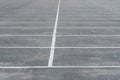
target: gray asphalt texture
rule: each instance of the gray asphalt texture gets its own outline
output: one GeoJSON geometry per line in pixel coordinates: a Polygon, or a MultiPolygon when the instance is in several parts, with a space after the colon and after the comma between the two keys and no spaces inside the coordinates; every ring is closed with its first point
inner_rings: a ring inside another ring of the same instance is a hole
{"type": "Polygon", "coordinates": [[[0,67],[12,67],[39,66],[45,68],[32,68],[26,69],[20,68],[14,69],[16,68],[5,68],[7,69],[0,68],[0,80],[120,80],[120,68],[99,68],[99,66],[110,66],[108,67],[116,66],[120,66],[120,0],[61,0],[59,16],[57,28],[55,48],[53,66],[58,66],[58,67],[49,68],[48,65],[53,34],[56,17],[57,10],[58,4],[58,0],[0,0],[0,67]],[[98,68],[80,68],[80,66],[98,66],[98,68]],[[69,67],[73,65],[73,68],[69,67]],[[58,68],[59,66],[63,67],[58,68]],[[74,67],[79,66],[76,68],[74,67]]]}
{"type": "Polygon", "coordinates": [[[8,69],[4,70],[6,69],[1,69],[0,72],[1,76],[1,80],[17,80],[15,79],[20,80],[119,80],[120,78],[120,70],[118,69],[83,69],[85,68],[81,69],[80,68],[78,69],[79,68],[75,69],[76,68],[72,69],[73,68],[64,69],[58,68],[60,69],[8,69]]]}

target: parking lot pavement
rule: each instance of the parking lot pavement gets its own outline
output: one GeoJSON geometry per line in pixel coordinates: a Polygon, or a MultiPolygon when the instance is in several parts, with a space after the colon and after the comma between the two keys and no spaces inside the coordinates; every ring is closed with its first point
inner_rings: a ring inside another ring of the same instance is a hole
{"type": "Polygon", "coordinates": [[[34,36],[21,36],[23,37],[17,36],[12,37],[10,36],[5,36],[3,37],[4,36],[0,37],[0,46],[3,47],[50,47],[51,43],[51,37],[41,36],[43,37],[36,36],[38,37],[34,36]]]}
{"type": "Polygon", "coordinates": [[[54,66],[120,66],[120,62],[119,62],[120,60],[119,55],[120,57],[119,51],[120,53],[120,49],[103,48],[73,48],[61,49],[59,48],[55,50],[54,66]]]}
{"type": "Polygon", "coordinates": [[[112,35],[113,36],[120,35],[120,28],[106,28],[108,27],[102,28],[98,28],[94,27],[90,28],[86,27],[88,28],[81,27],[83,28],[72,28],[68,27],[70,28],[58,28],[58,32],[57,35],[64,35],[68,36],[72,35],[73,36],[86,35],[97,35],[95,36],[104,35],[102,36],[108,35],[108,36],[112,35]]]}
{"type": "Polygon", "coordinates": [[[120,37],[118,36],[66,36],[68,37],[64,36],[63,37],[59,36],[61,37],[57,37],[56,47],[120,47],[120,43],[119,45],[120,41],[120,37]]]}
{"type": "Polygon", "coordinates": [[[42,35],[40,36],[44,35],[48,35],[51,36],[53,32],[52,33],[53,29],[54,28],[49,28],[43,27],[41,28],[37,27],[35,28],[0,28],[0,34],[5,36],[8,35],[15,35],[13,36],[18,35],[29,35],[27,36],[34,35],[42,35]]]}
{"type": "Polygon", "coordinates": [[[1,67],[7,66],[5,67],[14,66],[47,66],[48,64],[48,62],[50,50],[54,25],[56,15],[57,5],[58,1],[54,0],[48,1],[50,0],[19,0],[21,1],[15,0],[10,0],[12,1],[6,0],[0,0],[0,41],[0,67],[3,66],[1,67]]]}
{"type": "Polygon", "coordinates": [[[0,80],[58,80],[120,80],[120,54],[119,56],[120,50],[120,10],[120,6],[119,0],[61,0],[6,0],[0,0],[0,80]]]}
{"type": "Polygon", "coordinates": [[[92,69],[78,68],[74,69],[76,68],[68,68],[64,69],[66,68],[62,69],[61,68],[57,69],[49,69],[45,68],[47,69],[0,69],[0,73],[1,75],[0,79],[5,80],[15,80],[13,79],[22,80],[30,80],[28,79],[35,80],[81,80],[79,79],[86,80],[119,80],[120,76],[120,70],[118,69],[92,69]]]}
{"type": "Polygon", "coordinates": [[[1,51],[0,56],[1,54],[0,59],[0,66],[4,67],[5,66],[47,66],[49,55],[49,49],[38,49],[34,48],[36,49],[28,48],[20,48],[22,49],[15,48],[9,49],[11,48],[3,48],[5,49],[0,49],[0,53],[1,51]]]}

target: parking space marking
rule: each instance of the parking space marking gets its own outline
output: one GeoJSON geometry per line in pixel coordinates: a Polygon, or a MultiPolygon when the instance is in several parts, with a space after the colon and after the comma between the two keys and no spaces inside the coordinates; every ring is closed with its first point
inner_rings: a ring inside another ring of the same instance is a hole
{"type": "MultiPolygon", "coordinates": [[[[9,28],[14,29],[12,28],[19,29],[36,29],[39,28],[37,29],[42,28],[47,28],[45,29],[50,28],[54,28],[52,27],[0,27],[1,28],[7,28],[11,29],[9,28]]],[[[120,28],[120,26],[116,27],[57,27],[58,29],[61,28],[66,28],[64,29],[69,28],[75,29],[80,28],[108,28],[106,29],[115,28],[120,28]]]]}
{"type": "Polygon", "coordinates": [[[90,69],[88,68],[92,69],[99,68],[97,69],[108,68],[106,69],[111,68],[113,68],[111,69],[116,68],[120,68],[120,66],[50,66],[52,67],[46,66],[12,66],[6,67],[8,66],[2,66],[4,67],[0,67],[0,69],[26,69],[35,68],[33,69],[38,68],[46,68],[44,69],[49,68],[83,68],[90,69]]]}
{"type": "Polygon", "coordinates": [[[104,48],[102,49],[107,48],[114,48],[112,49],[116,48],[114,49],[119,48],[120,48],[120,47],[54,47],[57,49],[58,48],[63,49],[72,48],[70,49],[75,48],[77,48],[75,49],[80,48],[86,49],[89,48],[87,49],[92,48],[104,48]]]}
{"type": "Polygon", "coordinates": [[[30,36],[37,36],[35,37],[40,36],[41,38],[41,36],[45,37],[43,36],[51,36],[52,38],[52,35],[0,35],[0,37],[7,37],[5,36],[11,37],[15,37],[24,36],[28,37],[27,36],[29,37],[30,36]]]}
{"type": "Polygon", "coordinates": [[[120,27],[58,27],[58,29],[61,28],[66,28],[64,29],[68,28],[66,29],[73,28],[71,29],[83,28],[105,28],[109,29],[114,28],[120,28],[120,27]]]}
{"type": "Polygon", "coordinates": [[[73,18],[69,17],[64,18],[66,17],[62,18],[59,19],[120,19],[120,17],[113,18],[111,17],[71,17],[73,18]]]}
{"type": "Polygon", "coordinates": [[[90,36],[94,36],[92,37],[97,36],[104,37],[108,36],[109,37],[114,37],[118,36],[119,38],[120,35],[55,35],[58,37],[63,37],[61,36],[65,37],[63,36],[68,37],[72,37],[77,36],[75,37],[84,36],[82,37],[86,36],[89,37],[90,36]]]}
{"type": "Polygon", "coordinates": [[[110,21],[109,22],[86,22],[86,21],[85,22],[59,22],[59,23],[63,23],[64,24],[64,23],[68,23],[68,24],[78,24],[78,23],[111,23],[112,24],[112,23],[120,23],[120,22],[110,21]],[[111,23],[111,22],[113,22],[111,23]]]}
{"type": "Polygon", "coordinates": [[[0,19],[1,23],[0,21],[0,24],[31,24],[29,23],[35,24],[33,23],[39,24],[48,23],[52,23],[53,20],[46,21],[48,20],[45,21],[45,19],[37,18],[42,20],[37,20],[37,21],[30,19],[32,21],[27,20],[29,21],[23,19],[23,22],[21,18],[21,20],[11,20],[10,22],[9,18],[7,22],[7,19],[2,21],[1,21],[1,17],[0,19]],[[44,21],[42,21],[43,19],[44,21]]]}
{"type": "MultiPolygon", "coordinates": [[[[79,37],[84,36],[82,37],[86,36],[87,37],[91,36],[95,37],[93,36],[100,37],[98,36],[103,37],[116,37],[116,36],[120,37],[120,35],[56,35],[56,37],[65,37],[63,36],[68,37],[76,37],[74,36],[78,37],[81,36],[79,37]]],[[[26,36],[26,37],[29,36],[27,37],[32,36],[37,36],[35,37],[40,36],[40,37],[44,36],[42,37],[46,36],[44,37],[51,36],[52,37],[54,35],[20,35],[14,34],[16,35],[0,35],[0,37],[4,37],[8,36],[9,37],[13,37],[26,36]]]]}
{"type": "MultiPolygon", "coordinates": [[[[54,49],[71,49],[69,48],[73,49],[77,49],[79,48],[86,49],[90,49],[88,48],[92,49],[93,48],[93,49],[95,48],[98,49],[96,48],[100,49],[98,48],[103,49],[101,48],[105,49],[103,48],[107,49],[111,48],[109,49],[119,49],[120,47],[58,47],[54,47],[54,49]]],[[[21,48],[19,49],[24,48],[29,48],[27,49],[32,48],[52,48],[50,47],[23,47],[25,46],[19,47],[12,47],[10,46],[6,47],[8,46],[4,47],[0,46],[1,50],[3,48],[12,48],[10,49],[15,48],[19,48],[17,49],[21,48]]]]}
{"type": "Polygon", "coordinates": [[[56,37],[57,31],[58,21],[60,9],[61,0],[59,0],[58,3],[58,5],[56,17],[54,28],[52,40],[51,46],[50,55],[48,63],[48,65],[50,68],[53,64],[54,55],[55,49],[56,37]]]}
{"type": "Polygon", "coordinates": [[[13,29],[13,28],[17,29],[15,28],[20,29],[35,29],[44,28],[48,29],[46,28],[54,28],[52,27],[0,27],[1,28],[6,28],[13,29]]]}
{"type": "Polygon", "coordinates": [[[0,46],[1,49],[7,48],[12,49],[12,48],[15,49],[13,48],[24,49],[30,49],[28,48],[34,49],[32,48],[37,49],[37,48],[39,49],[42,48],[40,49],[44,48],[42,49],[47,48],[52,48],[50,47],[23,47],[25,46],[21,47],[10,47],[12,46],[8,47],[7,46],[5,47],[0,46]]]}

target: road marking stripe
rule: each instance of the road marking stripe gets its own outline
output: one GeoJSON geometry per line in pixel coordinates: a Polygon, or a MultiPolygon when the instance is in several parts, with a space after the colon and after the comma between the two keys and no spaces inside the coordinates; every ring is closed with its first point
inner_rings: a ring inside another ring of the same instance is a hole
{"type": "Polygon", "coordinates": [[[50,29],[54,27],[0,27],[0,28],[4,28],[13,29],[37,29],[46,28],[46,29],[50,28],[50,29]]]}
{"type": "Polygon", "coordinates": [[[45,37],[50,36],[52,37],[52,35],[0,35],[0,37],[7,37],[5,36],[10,37],[23,37],[21,36],[30,37],[39,37],[37,36],[41,37],[45,37]]]}
{"type": "Polygon", "coordinates": [[[0,49],[8,49],[6,48],[12,49],[16,49],[14,48],[21,49],[39,49],[42,48],[40,49],[52,48],[50,47],[22,47],[24,46],[20,47],[16,47],[8,46],[4,47],[0,46],[0,49]]]}
{"type": "Polygon", "coordinates": [[[86,37],[90,37],[88,36],[93,37],[91,36],[96,37],[119,37],[120,35],[56,35],[56,37],[65,37],[63,36],[68,37],[81,37],[79,36],[86,37]]]}
{"type": "Polygon", "coordinates": [[[50,37],[48,36],[52,37],[52,35],[0,35],[0,37],[7,37],[5,36],[12,37],[23,37],[21,36],[25,37],[23,36],[28,37],[48,37],[46,36],[50,37]]]}
{"type": "Polygon", "coordinates": [[[120,68],[120,66],[50,66],[52,67],[46,66],[2,66],[4,67],[0,67],[0,69],[23,69],[36,68],[36,69],[39,68],[52,68],[50,69],[55,68],[64,68],[62,69],[67,68],[87,68],[90,69],[88,68],[93,69],[97,68],[101,69],[108,68],[106,69],[111,68],[120,68]]]}
{"type": "MultiPolygon", "coordinates": [[[[54,47],[54,49],[119,49],[120,47],[54,47]]],[[[26,49],[29,48],[27,49],[32,48],[50,48],[51,50],[51,47],[28,47],[20,46],[22,47],[17,46],[19,47],[8,46],[2,47],[4,46],[0,46],[1,49],[8,49],[6,48],[13,49],[11,48],[15,49],[14,48],[22,49],[26,49]]]]}
{"type": "MultiPolygon", "coordinates": [[[[12,28],[11,29],[15,28],[22,29],[30,29],[43,28],[47,28],[45,29],[50,28],[55,28],[53,27],[0,27],[1,28],[10,28],[8,29],[12,28]]],[[[71,28],[75,29],[80,28],[108,28],[106,29],[115,28],[120,28],[120,27],[57,27],[58,29],[65,28],[69,28],[67,29],[71,28]]]]}
{"type": "Polygon", "coordinates": [[[58,3],[58,5],[56,17],[54,28],[52,40],[51,46],[50,55],[48,63],[48,65],[50,68],[53,64],[54,55],[55,49],[56,37],[57,31],[58,21],[60,9],[61,0],[59,0],[58,3]]]}
{"type": "MultiPolygon", "coordinates": [[[[99,35],[56,35],[56,37],[81,37],[79,36],[86,37],[90,37],[88,36],[93,37],[91,36],[95,37],[93,36],[98,37],[120,37],[120,35],[101,35],[97,34],[99,35]]],[[[20,37],[25,36],[28,37],[26,36],[31,37],[48,37],[46,36],[51,37],[54,35],[11,35],[13,34],[9,35],[6,35],[2,34],[4,35],[0,35],[0,37],[7,37],[5,36],[10,37],[20,37]]]]}

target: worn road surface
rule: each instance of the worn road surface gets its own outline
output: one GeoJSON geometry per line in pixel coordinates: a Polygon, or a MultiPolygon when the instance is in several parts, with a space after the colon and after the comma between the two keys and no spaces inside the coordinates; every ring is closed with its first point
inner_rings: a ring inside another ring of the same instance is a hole
{"type": "Polygon", "coordinates": [[[0,0],[0,80],[120,80],[120,0],[0,0]]]}

